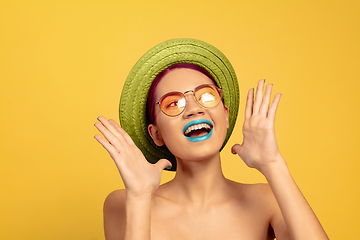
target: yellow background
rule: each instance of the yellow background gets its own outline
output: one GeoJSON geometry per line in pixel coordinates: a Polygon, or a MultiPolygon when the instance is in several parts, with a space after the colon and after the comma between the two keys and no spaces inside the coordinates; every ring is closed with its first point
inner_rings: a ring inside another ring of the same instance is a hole
{"type": "MultiPolygon", "coordinates": [[[[118,120],[118,104],[123,83],[135,62],[150,48],[167,39],[185,37],[200,39],[218,47],[231,61],[238,75],[241,94],[241,106],[235,131],[222,155],[225,175],[234,180],[250,183],[266,181],[261,174],[249,168],[237,157],[230,154],[230,146],[243,140],[241,132],[246,91],[255,86],[258,79],[266,78],[268,83],[273,83],[275,91],[283,94],[277,115],[276,128],[280,148],[296,181],[313,208],[331,239],[354,239],[358,237],[360,209],[359,178],[359,155],[360,131],[359,127],[360,81],[359,61],[360,51],[360,6],[359,1],[187,1],[1,1],[0,6],[0,101],[1,107],[0,158],[0,239],[103,239],[102,216],[102,204],[108,193],[124,186],[114,164],[108,154],[93,138],[97,132],[93,125],[98,114],[118,120]]],[[[173,173],[165,172],[162,181],[172,179],[173,173]]]]}

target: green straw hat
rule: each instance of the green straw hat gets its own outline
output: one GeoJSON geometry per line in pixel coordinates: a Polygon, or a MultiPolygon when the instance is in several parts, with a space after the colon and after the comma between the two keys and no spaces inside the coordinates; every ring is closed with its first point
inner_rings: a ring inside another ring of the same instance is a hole
{"type": "Polygon", "coordinates": [[[128,133],[134,142],[150,163],[155,163],[160,159],[164,158],[169,160],[172,164],[171,172],[176,170],[176,161],[174,155],[169,151],[165,145],[160,147],[155,144],[148,132],[148,125],[146,113],[147,99],[148,92],[152,82],[159,73],[170,66],[179,63],[189,63],[197,65],[203,68],[211,74],[218,85],[222,90],[225,105],[229,108],[229,126],[225,140],[222,147],[223,148],[228,140],[233,130],[237,117],[239,105],[239,90],[238,83],[234,69],[223,53],[213,46],[200,40],[190,39],[173,39],[161,43],[151,49],[141,57],[131,70],[127,78],[123,88],[120,100],[119,113],[121,127],[128,133]]]}

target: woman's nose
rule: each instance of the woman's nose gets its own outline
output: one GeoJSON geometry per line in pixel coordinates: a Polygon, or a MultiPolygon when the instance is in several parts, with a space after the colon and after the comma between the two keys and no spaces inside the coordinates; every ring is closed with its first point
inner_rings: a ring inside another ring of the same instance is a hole
{"type": "Polygon", "coordinates": [[[188,118],[192,116],[195,116],[199,114],[201,115],[204,114],[204,110],[202,106],[200,106],[198,102],[196,100],[194,94],[188,94],[186,98],[186,104],[183,117],[188,118]]]}

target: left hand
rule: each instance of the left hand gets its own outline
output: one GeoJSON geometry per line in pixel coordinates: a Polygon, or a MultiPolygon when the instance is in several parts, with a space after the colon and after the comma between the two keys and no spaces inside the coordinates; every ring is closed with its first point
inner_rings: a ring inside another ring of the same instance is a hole
{"type": "Polygon", "coordinates": [[[97,119],[100,121],[94,125],[104,136],[96,135],[95,138],[109,153],[116,165],[123,180],[125,186],[127,197],[141,198],[151,196],[159,186],[163,169],[171,165],[170,161],[161,158],[157,163],[153,164],[149,163],[143,154],[133,141],[129,135],[112,119],[108,120],[105,117],[101,116],[97,119]]]}
{"type": "Polygon", "coordinates": [[[267,84],[264,96],[263,93],[265,80],[261,79],[258,83],[256,91],[255,100],[254,99],[254,89],[249,89],[245,111],[245,116],[243,128],[243,141],[242,145],[236,144],[231,149],[232,153],[237,153],[248,167],[255,168],[264,174],[265,169],[275,164],[283,159],[278,148],[274,130],[275,114],[280,100],[281,94],[277,93],[274,98],[272,104],[270,106],[270,101],[272,89],[272,84],[267,84]]]}

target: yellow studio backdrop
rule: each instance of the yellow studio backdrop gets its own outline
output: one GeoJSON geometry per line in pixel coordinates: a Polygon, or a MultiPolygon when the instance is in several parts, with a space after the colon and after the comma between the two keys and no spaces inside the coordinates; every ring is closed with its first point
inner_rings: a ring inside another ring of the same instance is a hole
{"type": "MultiPolygon", "coordinates": [[[[242,123],[247,90],[256,86],[257,79],[266,78],[266,83],[273,83],[275,92],[283,93],[277,114],[276,127],[279,146],[297,183],[313,208],[331,239],[355,239],[358,235],[360,209],[359,204],[360,131],[359,126],[360,82],[359,78],[360,34],[359,1],[164,1],[1,1],[0,6],[0,101],[1,107],[0,158],[0,239],[68,239],[104,239],[102,221],[102,204],[108,193],[124,186],[112,159],[93,137],[98,132],[93,125],[100,114],[118,120],[118,104],[123,84],[131,68],[146,51],[164,40],[181,37],[201,39],[217,47],[228,57],[237,72],[241,94],[241,106],[235,131],[222,154],[224,172],[228,178],[247,183],[266,182],[259,172],[247,167],[238,157],[230,154],[230,146],[242,142],[242,123]]],[[[175,174],[165,171],[162,182],[170,180],[175,174]]]]}

